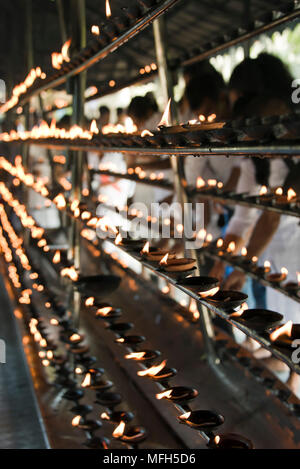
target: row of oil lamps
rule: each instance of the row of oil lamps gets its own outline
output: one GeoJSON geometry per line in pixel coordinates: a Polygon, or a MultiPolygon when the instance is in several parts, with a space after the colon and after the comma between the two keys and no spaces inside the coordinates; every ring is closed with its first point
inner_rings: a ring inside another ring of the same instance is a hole
{"type": "MultiPolygon", "coordinates": [[[[158,257],[162,258],[161,254],[162,254],[161,252],[157,253],[153,252],[155,253],[152,252],[151,256],[150,254],[150,258],[153,262],[153,260],[158,260],[158,257]]],[[[143,254],[147,253],[148,249],[150,253],[149,246],[145,245],[147,246],[144,246],[144,252],[143,254]]],[[[131,246],[132,248],[132,243],[129,243],[131,246]]],[[[122,239],[121,242],[122,244],[122,239]]]]}
{"type": "MultiPolygon", "coordinates": [[[[110,322],[109,328],[119,336],[117,342],[133,347],[132,352],[126,355],[126,359],[133,359],[148,365],[159,356],[159,352],[150,350],[135,352],[137,345],[144,340],[139,336],[125,336],[125,334],[131,326],[126,323],[117,323],[113,322],[120,316],[120,312],[107,305],[103,305],[97,309],[96,317],[103,317],[110,322]]],[[[158,394],[157,398],[170,400],[176,404],[185,406],[189,400],[194,399],[198,393],[194,390],[188,388],[178,387],[168,389],[167,381],[177,373],[172,369],[166,369],[166,360],[160,364],[139,372],[139,376],[150,376],[160,384],[165,383],[166,391],[158,394]]],[[[209,412],[196,411],[184,413],[179,419],[194,428],[206,428],[203,422],[209,420],[209,415],[212,422],[207,423],[208,427],[216,425],[214,419],[220,419],[220,416],[210,415],[209,412]]],[[[70,348],[75,355],[84,355],[89,349],[85,346],[80,345],[83,339],[77,332],[72,331],[72,345],[70,348]]],[[[98,374],[89,373],[83,383],[83,387],[95,386],[95,379],[99,378],[98,374]]],[[[228,434],[220,439],[219,436],[213,439],[214,444],[225,445],[229,445],[228,434]]],[[[81,418],[76,417],[73,423],[77,425],[81,425],[85,429],[97,426],[94,422],[88,424],[84,423],[80,424],[81,418]]],[[[65,395],[70,399],[82,397],[82,393],[71,391],[65,395]]],[[[95,299],[92,297],[88,297],[85,302],[86,306],[95,306],[95,299]]],[[[99,289],[99,278],[92,278],[88,283],[91,289],[91,282],[96,283],[95,287],[99,289]]],[[[121,427],[116,429],[114,436],[118,436],[120,430],[125,428],[124,423],[120,422],[121,427]]],[[[74,281],[78,282],[80,280],[77,276],[67,275],[74,281]]],[[[60,262],[60,257],[56,252],[54,262],[60,262]]],[[[236,440],[232,441],[232,436],[229,436],[233,446],[238,444],[236,440]]],[[[139,429],[138,437],[139,441],[143,438],[139,429]]],[[[151,259],[157,259],[157,254],[152,254],[151,259]]],[[[130,438],[131,443],[135,440],[132,434],[130,438]]],[[[62,276],[66,274],[67,267],[62,273],[62,276]]],[[[108,388],[103,383],[105,390],[108,388]]],[[[145,431],[141,432],[145,437],[145,431]]],[[[148,249],[144,249],[145,254],[148,249]]],[[[76,408],[79,404],[78,401],[76,408]]]]}
{"type": "MultiPolygon", "coordinates": [[[[192,272],[195,267],[195,259],[176,259],[175,253],[170,253],[155,249],[150,250],[149,243],[146,243],[142,251],[143,259],[150,261],[159,261],[160,268],[169,273],[173,273],[180,278],[186,277],[192,272]]],[[[234,292],[219,292],[219,287],[215,284],[203,285],[203,280],[200,281],[200,285],[196,285],[197,279],[185,280],[187,285],[198,288],[197,294],[202,298],[209,298],[209,302],[214,306],[223,309],[238,307],[245,301],[246,297],[242,293],[234,292]]],[[[82,210],[78,201],[75,201],[69,206],[73,216],[78,217],[81,215],[81,219],[85,221],[88,227],[93,226],[108,232],[110,229],[116,235],[115,244],[130,249],[138,250],[142,247],[143,241],[139,240],[123,239],[116,228],[111,225],[107,217],[100,219],[92,217],[91,213],[86,210],[82,210]]],[[[38,244],[45,252],[49,251],[46,240],[42,238],[43,233],[39,227],[33,226],[29,226],[35,238],[39,238],[38,244]]],[[[268,274],[267,280],[272,284],[282,282],[288,273],[284,270],[279,274],[268,274]]],[[[236,249],[232,242],[225,253],[222,251],[223,241],[221,238],[216,244],[219,255],[224,256],[224,259],[236,249]]],[[[76,280],[77,274],[72,267],[68,267],[62,270],[62,275],[76,280]]],[[[62,209],[66,208],[67,204],[63,195],[59,194],[54,201],[58,208],[62,209]]],[[[213,238],[205,233],[198,233],[203,239],[205,247],[210,246],[213,238]]],[[[243,262],[246,261],[246,253],[245,248],[242,251],[242,256],[235,257],[243,262]]],[[[25,221],[23,217],[23,225],[28,226],[28,218],[32,225],[32,218],[26,214],[25,221]]],[[[298,290],[298,285],[290,284],[288,286],[289,292],[298,290]]],[[[294,334],[297,329],[297,325],[294,325],[289,335],[294,338],[294,334]]],[[[265,314],[266,325],[269,326],[270,318],[265,314]]],[[[264,269],[269,272],[271,267],[265,264],[264,269]]],[[[18,208],[18,203],[13,200],[14,208],[18,208]]],[[[12,200],[12,194],[8,193],[8,200],[12,200]]],[[[257,262],[257,259],[253,259],[250,263],[257,262]]],[[[57,256],[61,255],[57,252],[57,256]]]]}
{"type": "MultiPolygon", "coordinates": [[[[39,356],[44,367],[54,366],[57,376],[56,383],[68,389],[63,397],[76,405],[70,411],[77,415],[72,419],[72,425],[85,431],[88,438],[85,444],[91,448],[108,449],[110,442],[106,437],[95,437],[95,433],[103,424],[96,420],[87,420],[87,415],[92,412],[93,407],[79,403],[84,395],[83,389],[77,387],[77,381],[69,377],[71,372],[68,366],[68,360],[54,353],[57,347],[49,338],[44,324],[31,301],[32,289],[24,287],[19,298],[19,304],[26,304],[32,312],[32,316],[29,322],[29,328],[34,340],[39,346],[39,356]]],[[[89,388],[96,391],[97,402],[107,410],[100,415],[103,420],[108,420],[112,423],[122,422],[127,423],[133,419],[133,414],[129,412],[115,411],[114,409],[122,400],[121,396],[116,393],[106,392],[114,385],[109,381],[101,379],[104,369],[94,367],[95,358],[87,355],[89,347],[81,344],[84,338],[73,326],[71,319],[59,319],[52,318],[49,324],[61,327],[60,339],[64,344],[69,354],[73,355],[75,364],[74,369],[75,375],[84,373],[85,377],[81,384],[81,388],[89,388]]],[[[20,253],[18,245],[22,244],[22,239],[17,236],[2,206],[0,206],[1,223],[0,230],[0,244],[1,252],[5,255],[5,259],[9,266],[8,272],[14,286],[19,290],[22,286],[22,275],[14,263],[14,256],[3,234],[4,229],[14,250],[17,260],[21,265],[22,271],[28,273],[34,289],[43,294],[47,294],[46,308],[54,310],[61,318],[67,310],[57,304],[55,298],[45,286],[46,284],[42,275],[32,268],[28,260],[24,262],[24,249],[20,253]]],[[[133,447],[147,438],[147,431],[142,427],[129,427],[125,432],[125,425],[122,433],[118,425],[113,434],[113,438],[133,447]]]]}
{"type": "MultiPolygon", "coordinates": [[[[195,259],[177,259],[174,253],[169,253],[155,248],[151,249],[148,241],[142,250],[142,255],[145,260],[159,262],[160,268],[169,273],[173,273],[180,278],[186,277],[191,273],[195,267],[195,259]]],[[[85,221],[88,227],[92,226],[107,232],[111,230],[116,237],[115,244],[129,249],[140,250],[143,244],[142,240],[133,240],[129,238],[123,239],[116,228],[112,226],[107,217],[99,218],[93,218],[90,212],[82,208],[78,201],[74,201],[69,205],[73,216],[78,217],[81,215],[81,219],[85,221]]],[[[224,309],[238,307],[245,301],[246,297],[242,293],[234,292],[219,292],[219,288],[216,284],[207,286],[200,280],[200,285],[196,285],[197,279],[186,280],[186,284],[192,284],[193,288],[197,287],[200,298],[209,298],[209,302],[214,306],[224,309]]],[[[14,200],[12,195],[7,189],[3,190],[3,183],[1,183],[0,188],[2,195],[7,202],[14,205],[14,210],[23,214],[22,224],[29,227],[34,238],[39,238],[38,245],[46,252],[50,250],[45,239],[42,238],[43,232],[39,227],[34,226],[32,219],[18,202],[14,200]]],[[[235,256],[235,260],[249,265],[254,262],[257,273],[259,269],[261,275],[267,273],[267,279],[271,285],[278,284],[286,279],[287,273],[285,268],[280,274],[270,274],[270,266],[267,262],[263,268],[256,267],[257,259],[246,260],[247,251],[244,247],[241,256],[235,256]]],[[[221,239],[215,244],[219,255],[225,259],[233,253],[235,249],[234,243],[231,243],[225,253],[222,249],[223,245],[223,240],[221,239]]],[[[197,236],[201,236],[205,247],[211,247],[212,237],[203,230],[203,233],[199,232],[197,236]]],[[[68,267],[62,270],[62,275],[76,280],[77,274],[72,267],[68,267]]],[[[63,195],[59,194],[54,200],[58,208],[65,209],[67,205],[66,201],[63,195]]],[[[299,284],[290,283],[286,286],[289,293],[298,292],[299,284]]],[[[23,175],[22,168],[19,172],[25,183],[27,179],[27,175],[23,175]]],[[[294,334],[293,331],[297,330],[297,325],[294,325],[290,334],[293,338],[294,334]]],[[[15,175],[15,171],[6,167],[11,174],[15,175]]],[[[267,315],[264,320],[269,324],[267,315]]],[[[2,167],[6,160],[0,162],[2,167]]],[[[43,186],[38,186],[39,190],[43,189],[43,186]]],[[[61,256],[58,252],[57,256],[61,256]]]]}
{"type": "MultiPolygon", "coordinates": [[[[184,387],[175,387],[169,388],[168,380],[176,375],[176,370],[166,368],[166,359],[159,365],[155,365],[147,368],[161,353],[151,350],[137,351],[138,346],[146,339],[141,336],[131,336],[125,335],[133,325],[126,323],[118,323],[114,321],[122,315],[120,311],[107,304],[96,303],[94,296],[85,299],[86,306],[93,306],[96,310],[96,317],[105,319],[108,326],[117,336],[116,342],[128,346],[131,351],[125,355],[125,359],[132,359],[144,364],[143,370],[138,372],[138,376],[148,376],[160,384],[165,390],[157,394],[157,399],[166,399],[179,406],[185,411],[179,418],[180,423],[184,423],[193,428],[204,432],[208,432],[209,446],[215,448],[252,448],[252,443],[239,435],[229,434],[213,436],[212,431],[223,423],[224,419],[221,415],[208,411],[191,411],[187,404],[199,394],[196,390],[184,387]]],[[[147,438],[147,431],[142,427],[129,427],[125,433],[126,426],[133,418],[132,413],[114,410],[122,401],[121,395],[107,391],[114,385],[102,379],[104,370],[91,365],[94,358],[87,355],[89,348],[83,344],[84,336],[78,333],[69,320],[58,320],[52,318],[51,324],[61,326],[62,330],[60,338],[75,358],[75,372],[82,372],[82,366],[85,374],[81,387],[96,391],[96,402],[108,409],[100,415],[102,419],[118,424],[113,433],[113,437],[135,448],[147,438]]],[[[29,323],[29,329],[34,339],[40,346],[39,356],[42,360],[42,364],[46,367],[54,365],[58,375],[58,383],[68,388],[63,397],[75,403],[72,412],[76,414],[72,421],[72,425],[85,431],[88,436],[86,446],[94,448],[108,448],[109,442],[107,438],[95,437],[95,432],[102,426],[101,422],[87,419],[87,415],[92,411],[92,407],[79,403],[84,395],[83,390],[78,388],[75,381],[69,378],[70,372],[66,365],[66,361],[54,353],[56,346],[49,340],[45,327],[38,318],[34,308],[34,314],[29,323]]],[[[11,243],[15,243],[16,235],[3,210],[1,216],[1,223],[8,235],[11,243]]],[[[31,266],[19,257],[23,269],[31,271],[31,279],[41,282],[41,276],[32,270],[31,266]]],[[[101,283],[100,276],[89,279],[89,286],[94,285],[98,290],[101,283]]],[[[30,297],[33,292],[29,289],[22,291],[22,296],[19,301],[24,297],[28,300],[25,304],[31,305],[30,297]]],[[[55,301],[52,297],[45,305],[48,309],[54,306],[55,301]]],[[[88,280],[84,279],[78,279],[79,284],[88,280]]],[[[45,294],[44,284],[42,290],[37,289],[45,294]]]]}
{"type": "Polygon", "coordinates": [[[231,199],[236,202],[239,201],[243,201],[248,203],[265,207],[271,207],[280,208],[283,210],[295,210],[298,214],[300,206],[300,198],[292,187],[288,189],[285,194],[283,187],[278,187],[273,190],[268,189],[267,186],[262,186],[258,195],[250,195],[247,193],[240,194],[224,192],[223,187],[223,183],[213,179],[205,181],[202,177],[198,177],[196,184],[196,191],[193,187],[188,189],[189,193],[193,195],[222,197],[223,196],[230,201],[231,199]]]}

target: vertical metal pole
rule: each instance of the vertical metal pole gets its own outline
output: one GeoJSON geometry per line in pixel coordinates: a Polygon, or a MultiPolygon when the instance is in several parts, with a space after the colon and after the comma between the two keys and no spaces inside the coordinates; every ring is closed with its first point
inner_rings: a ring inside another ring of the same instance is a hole
{"type": "MultiPolygon", "coordinates": [[[[173,94],[173,86],[172,77],[168,65],[166,24],[165,23],[165,17],[162,17],[154,21],[153,26],[158,68],[164,100],[166,105],[169,99],[172,98],[172,120],[173,124],[179,123],[173,94]]],[[[198,305],[201,312],[200,317],[200,322],[208,360],[215,365],[219,363],[219,360],[215,352],[214,343],[214,332],[212,327],[210,314],[208,309],[199,304],[198,305]]],[[[171,163],[174,175],[174,186],[177,197],[184,211],[189,201],[186,193],[184,189],[182,176],[183,164],[179,157],[173,155],[171,158],[171,163]]],[[[198,271],[200,274],[199,258],[196,251],[190,250],[197,261],[198,271]]]]}
{"type": "MultiPolygon", "coordinates": [[[[86,44],[86,25],[85,0],[72,0],[71,4],[74,15],[74,21],[72,27],[73,32],[72,37],[74,50],[83,48],[86,44]]],[[[72,124],[83,125],[84,119],[84,93],[86,85],[86,73],[81,73],[73,78],[71,85],[73,89],[73,105],[72,124]]],[[[83,151],[72,152],[70,156],[72,159],[72,191],[71,195],[72,199],[81,200],[82,184],[83,151]]],[[[80,272],[81,263],[80,260],[80,234],[79,225],[76,220],[72,220],[70,234],[70,248],[68,257],[73,259],[75,268],[80,272]]],[[[79,292],[74,292],[73,303],[74,322],[78,328],[79,322],[81,298],[79,292]]]]}

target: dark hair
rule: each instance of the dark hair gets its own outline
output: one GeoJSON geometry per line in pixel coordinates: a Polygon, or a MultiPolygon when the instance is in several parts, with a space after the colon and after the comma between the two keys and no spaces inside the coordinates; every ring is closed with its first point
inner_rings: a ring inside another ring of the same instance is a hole
{"type": "Polygon", "coordinates": [[[128,108],[127,114],[135,121],[139,121],[144,120],[148,118],[149,114],[153,114],[157,108],[153,105],[155,101],[153,95],[151,99],[149,95],[147,95],[143,97],[139,96],[133,98],[128,108]]]}
{"type": "Polygon", "coordinates": [[[202,75],[208,73],[213,73],[215,70],[208,60],[203,60],[205,61],[200,61],[184,67],[183,70],[184,75],[188,75],[190,78],[194,78],[196,76],[202,75]]]}
{"type": "Polygon", "coordinates": [[[222,75],[215,70],[209,73],[198,75],[191,79],[187,85],[185,94],[189,104],[190,109],[196,112],[201,106],[206,98],[208,98],[214,101],[218,100],[219,96],[225,88],[225,84],[222,75]]]}
{"type": "Polygon", "coordinates": [[[256,60],[261,72],[263,83],[265,96],[281,99],[289,103],[290,105],[291,84],[293,79],[288,69],[285,65],[279,58],[274,56],[267,53],[261,53],[256,60]]]}
{"type": "Polygon", "coordinates": [[[238,92],[241,97],[245,97],[248,99],[259,94],[263,93],[264,86],[262,76],[262,72],[260,67],[256,60],[247,58],[240,63],[240,64],[236,66],[232,74],[228,85],[230,90],[234,90],[238,92]]]}

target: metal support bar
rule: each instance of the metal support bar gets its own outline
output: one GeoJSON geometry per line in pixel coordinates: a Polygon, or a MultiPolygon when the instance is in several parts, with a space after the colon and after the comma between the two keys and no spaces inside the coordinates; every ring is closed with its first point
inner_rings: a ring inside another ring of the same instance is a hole
{"type": "MultiPolygon", "coordinates": [[[[160,18],[155,21],[153,26],[158,68],[165,104],[166,104],[171,97],[173,103],[172,112],[172,120],[174,125],[179,122],[173,97],[173,88],[172,77],[168,66],[166,32],[165,18],[160,18]]],[[[206,307],[198,303],[201,312],[200,317],[201,327],[208,360],[214,366],[220,362],[215,351],[213,342],[214,334],[209,311],[206,307]]],[[[187,209],[189,200],[182,184],[182,178],[180,172],[182,169],[178,156],[171,155],[170,158],[172,167],[174,174],[174,185],[175,192],[184,212],[187,209]]],[[[196,258],[198,271],[200,274],[200,265],[196,251],[191,250],[192,254],[196,258]]]]}

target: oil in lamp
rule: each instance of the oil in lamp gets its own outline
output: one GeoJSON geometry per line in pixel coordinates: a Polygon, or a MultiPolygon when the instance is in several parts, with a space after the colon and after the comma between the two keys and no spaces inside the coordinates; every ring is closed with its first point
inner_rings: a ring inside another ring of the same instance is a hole
{"type": "Polygon", "coordinates": [[[173,387],[157,394],[156,393],[156,397],[158,400],[165,399],[171,401],[171,402],[183,405],[190,401],[191,400],[195,399],[198,395],[198,391],[192,388],[185,387],[181,386],[176,386],[178,387],[173,387]]]}
{"type": "Polygon", "coordinates": [[[190,411],[186,413],[179,416],[178,419],[181,424],[185,424],[196,430],[210,431],[220,426],[224,423],[224,417],[217,413],[211,411],[205,410],[199,410],[197,411],[190,411]]]}
{"type": "Polygon", "coordinates": [[[296,294],[298,293],[297,297],[298,295],[299,297],[300,283],[300,274],[298,271],[297,273],[297,282],[292,282],[292,281],[285,284],[284,287],[286,290],[292,293],[296,294]]]}
{"type": "Polygon", "coordinates": [[[176,253],[171,253],[173,252],[168,253],[167,251],[157,248],[150,248],[150,246],[149,242],[146,242],[141,252],[141,255],[150,261],[159,262],[168,254],[168,259],[173,259],[176,257],[176,253]]]}
{"type": "Polygon", "coordinates": [[[210,440],[208,446],[213,449],[253,449],[253,443],[249,440],[242,436],[232,433],[226,433],[228,434],[223,434],[215,436],[210,440]]]}
{"type": "Polygon", "coordinates": [[[188,258],[173,259],[169,259],[169,254],[166,254],[163,258],[159,263],[161,269],[167,272],[187,272],[192,271],[195,267],[196,262],[194,259],[188,258]]]}
{"type": "Polygon", "coordinates": [[[140,250],[143,246],[145,242],[145,240],[139,239],[133,239],[129,237],[123,238],[120,233],[119,233],[116,238],[115,243],[118,247],[119,246],[126,248],[130,250],[140,250]]]}

